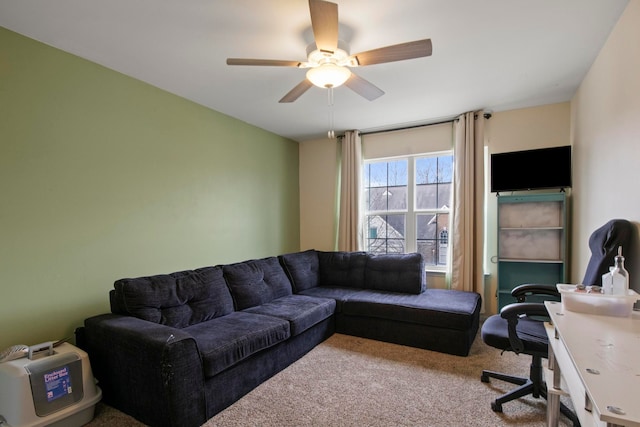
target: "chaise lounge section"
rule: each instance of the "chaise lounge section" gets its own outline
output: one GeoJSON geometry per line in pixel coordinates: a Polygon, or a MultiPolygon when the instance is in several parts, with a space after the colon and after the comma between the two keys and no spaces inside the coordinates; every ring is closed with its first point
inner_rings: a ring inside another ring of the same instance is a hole
{"type": "Polygon", "coordinates": [[[289,365],[336,332],[466,356],[478,329],[481,298],[476,293],[426,288],[424,262],[420,254],[375,255],[363,252],[325,252],[310,250],[256,260],[160,275],[118,280],[110,293],[111,313],[90,317],[77,332],[77,344],[89,353],[94,374],[99,382],[106,402],[147,424],[155,426],[198,426],[289,365]]]}
{"type": "Polygon", "coordinates": [[[336,300],[336,332],[462,356],[467,356],[479,325],[480,296],[476,293],[426,288],[424,260],[420,254],[375,255],[363,252],[320,252],[311,250],[298,253],[283,255],[280,258],[295,291],[300,294],[336,300]]]}

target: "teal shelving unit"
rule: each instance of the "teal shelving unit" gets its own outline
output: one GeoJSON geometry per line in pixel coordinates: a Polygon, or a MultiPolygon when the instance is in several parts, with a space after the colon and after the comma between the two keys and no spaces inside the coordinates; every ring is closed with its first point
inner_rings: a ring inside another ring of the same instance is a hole
{"type": "Polygon", "coordinates": [[[516,300],[511,296],[511,291],[515,286],[526,283],[555,284],[566,283],[568,254],[567,249],[568,231],[567,208],[567,196],[564,192],[498,196],[498,284],[497,288],[498,310],[516,300]]]}

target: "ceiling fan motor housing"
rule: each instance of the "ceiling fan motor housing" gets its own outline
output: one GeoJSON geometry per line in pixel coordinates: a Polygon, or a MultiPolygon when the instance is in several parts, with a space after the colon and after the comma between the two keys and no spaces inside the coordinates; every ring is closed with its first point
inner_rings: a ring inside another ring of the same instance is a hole
{"type": "Polygon", "coordinates": [[[338,42],[338,46],[333,52],[320,50],[315,43],[311,43],[307,48],[307,55],[308,63],[301,63],[300,68],[308,68],[313,67],[327,63],[333,63],[340,66],[358,66],[357,61],[353,58],[350,57],[348,44],[340,40],[338,42]]]}

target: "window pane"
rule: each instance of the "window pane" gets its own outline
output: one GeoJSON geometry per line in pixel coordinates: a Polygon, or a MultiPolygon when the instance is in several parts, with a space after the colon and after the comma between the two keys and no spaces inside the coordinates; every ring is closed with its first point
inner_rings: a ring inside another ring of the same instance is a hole
{"type": "Polygon", "coordinates": [[[447,156],[438,156],[438,182],[443,183],[451,183],[453,180],[453,158],[452,154],[447,156]]]}
{"type": "Polygon", "coordinates": [[[408,160],[399,160],[397,161],[366,163],[364,172],[365,206],[367,211],[407,210],[407,174],[408,160]]]}
{"type": "Polygon", "coordinates": [[[416,186],[415,191],[416,209],[422,210],[427,209],[447,209],[451,203],[452,180],[453,172],[453,156],[448,155],[446,156],[416,158],[416,167],[415,176],[416,186]]]}
{"type": "Polygon", "coordinates": [[[437,205],[438,203],[437,209],[448,209],[451,207],[452,193],[453,189],[453,185],[450,181],[449,183],[442,183],[438,184],[438,198],[437,205]]]}
{"type": "Polygon", "coordinates": [[[405,253],[405,224],[406,216],[403,214],[394,214],[392,215],[370,215],[366,217],[366,225],[367,235],[365,236],[367,244],[367,251],[375,253],[405,253]]]}
{"type": "Polygon", "coordinates": [[[401,187],[388,187],[370,188],[365,191],[365,197],[366,209],[369,211],[378,211],[401,210],[405,211],[407,208],[407,186],[401,187]]]}
{"type": "Polygon", "coordinates": [[[415,195],[416,199],[416,209],[438,209],[438,184],[422,184],[420,185],[416,185],[416,191],[415,195]]]}
{"type": "Polygon", "coordinates": [[[416,169],[415,174],[416,180],[416,184],[423,184],[436,183],[437,179],[438,157],[427,157],[425,158],[420,158],[416,159],[416,169]]]}
{"type": "Polygon", "coordinates": [[[435,266],[445,266],[447,263],[447,256],[449,240],[448,232],[449,214],[417,214],[417,244],[418,252],[422,253],[425,259],[426,265],[435,266]]]}

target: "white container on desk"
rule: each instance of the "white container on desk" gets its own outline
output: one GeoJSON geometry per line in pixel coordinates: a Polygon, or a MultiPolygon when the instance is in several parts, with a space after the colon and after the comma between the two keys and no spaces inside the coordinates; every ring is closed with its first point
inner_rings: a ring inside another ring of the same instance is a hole
{"type": "Polygon", "coordinates": [[[582,313],[620,317],[627,317],[631,315],[634,303],[640,299],[640,295],[633,290],[628,290],[626,295],[611,295],[593,292],[587,292],[584,290],[577,290],[576,285],[570,284],[557,284],[556,286],[561,295],[562,304],[566,310],[582,313]]]}

